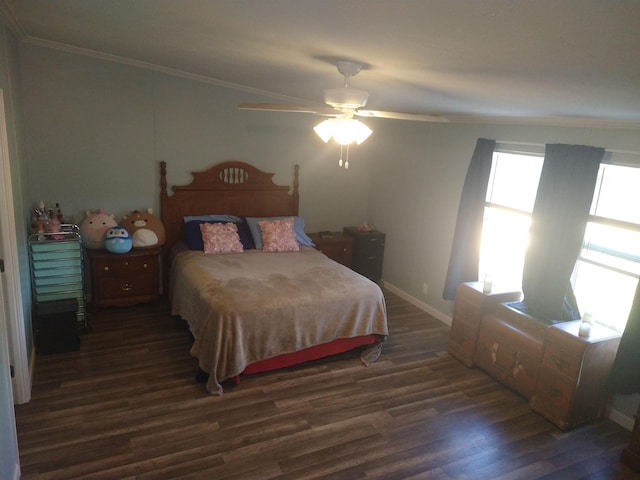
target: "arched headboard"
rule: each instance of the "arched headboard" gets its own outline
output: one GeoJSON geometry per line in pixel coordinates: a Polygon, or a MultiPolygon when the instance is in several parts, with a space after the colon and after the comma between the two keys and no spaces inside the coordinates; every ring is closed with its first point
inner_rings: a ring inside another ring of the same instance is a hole
{"type": "Polygon", "coordinates": [[[239,216],[261,217],[298,215],[299,201],[298,181],[299,165],[294,165],[293,187],[277,185],[272,181],[273,173],[264,172],[249,164],[239,161],[226,161],[199,172],[192,172],[193,179],[190,184],[181,186],[171,186],[171,196],[167,189],[167,163],[163,160],[160,164],[160,216],[164,225],[166,237],[163,252],[164,278],[167,279],[169,254],[174,245],[183,238],[184,221],[183,217],[191,215],[228,214],[239,216]]]}

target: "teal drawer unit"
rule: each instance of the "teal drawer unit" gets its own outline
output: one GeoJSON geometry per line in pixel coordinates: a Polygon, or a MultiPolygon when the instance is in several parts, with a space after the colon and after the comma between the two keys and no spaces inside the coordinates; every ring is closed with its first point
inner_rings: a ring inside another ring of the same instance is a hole
{"type": "Polygon", "coordinates": [[[77,320],[79,328],[87,328],[87,321],[85,307],[84,270],[83,252],[80,234],[76,226],[65,226],[62,238],[57,239],[51,234],[34,234],[29,237],[29,253],[30,261],[33,303],[36,308],[43,303],[68,299],[77,299],[78,308],[77,313],[77,320]]]}

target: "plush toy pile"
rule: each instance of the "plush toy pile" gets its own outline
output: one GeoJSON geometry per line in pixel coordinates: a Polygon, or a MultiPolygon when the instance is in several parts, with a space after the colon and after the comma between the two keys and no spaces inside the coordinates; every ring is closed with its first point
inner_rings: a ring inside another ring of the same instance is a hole
{"type": "Polygon", "coordinates": [[[105,249],[114,253],[125,253],[134,248],[144,248],[162,246],[165,240],[165,231],[161,220],[153,215],[152,209],[142,210],[135,210],[130,214],[123,216],[120,223],[116,222],[114,215],[110,215],[101,209],[94,211],[87,210],[85,219],[80,223],[80,232],[84,246],[89,249],[105,249]]]}

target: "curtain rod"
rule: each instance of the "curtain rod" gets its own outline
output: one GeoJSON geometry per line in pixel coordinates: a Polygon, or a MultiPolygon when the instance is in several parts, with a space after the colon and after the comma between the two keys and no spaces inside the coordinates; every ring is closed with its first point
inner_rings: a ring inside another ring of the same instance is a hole
{"type": "MultiPolygon", "coordinates": [[[[506,144],[520,146],[546,147],[546,145],[541,143],[525,142],[512,141],[502,140],[496,140],[496,144],[506,144]]],[[[636,155],[640,156],[640,151],[625,150],[613,149],[609,149],[605,148],[605,151],[611,153],[621,154],[636,155]]]]}

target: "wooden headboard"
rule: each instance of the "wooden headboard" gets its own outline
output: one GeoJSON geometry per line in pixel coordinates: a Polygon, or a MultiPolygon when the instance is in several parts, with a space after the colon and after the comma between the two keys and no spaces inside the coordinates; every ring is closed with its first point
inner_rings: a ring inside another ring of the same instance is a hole
{"type": "Polygon", "coordinates": [[[299,199],[298,182],[299,166],[295,164],[292,193],[290,187],[277,185],[272,181],[273,173],[264,172],[249,164],[238,161],[226,161],[201,172],[192,172],[193,180],[189,185],[171,187],[172,195],[168,195],[166,178],[167,168],[166,162],[162,161],[160,165],[160,197],[161,217],[165,230],[166,239],[163,248],[163,256],[164,270],[168,270],[168,260],[171,249],[177,242],[183,239],[184,215],[227,214],[239,216],[265,217],[274,216],[298,215],[299,199]]]}

